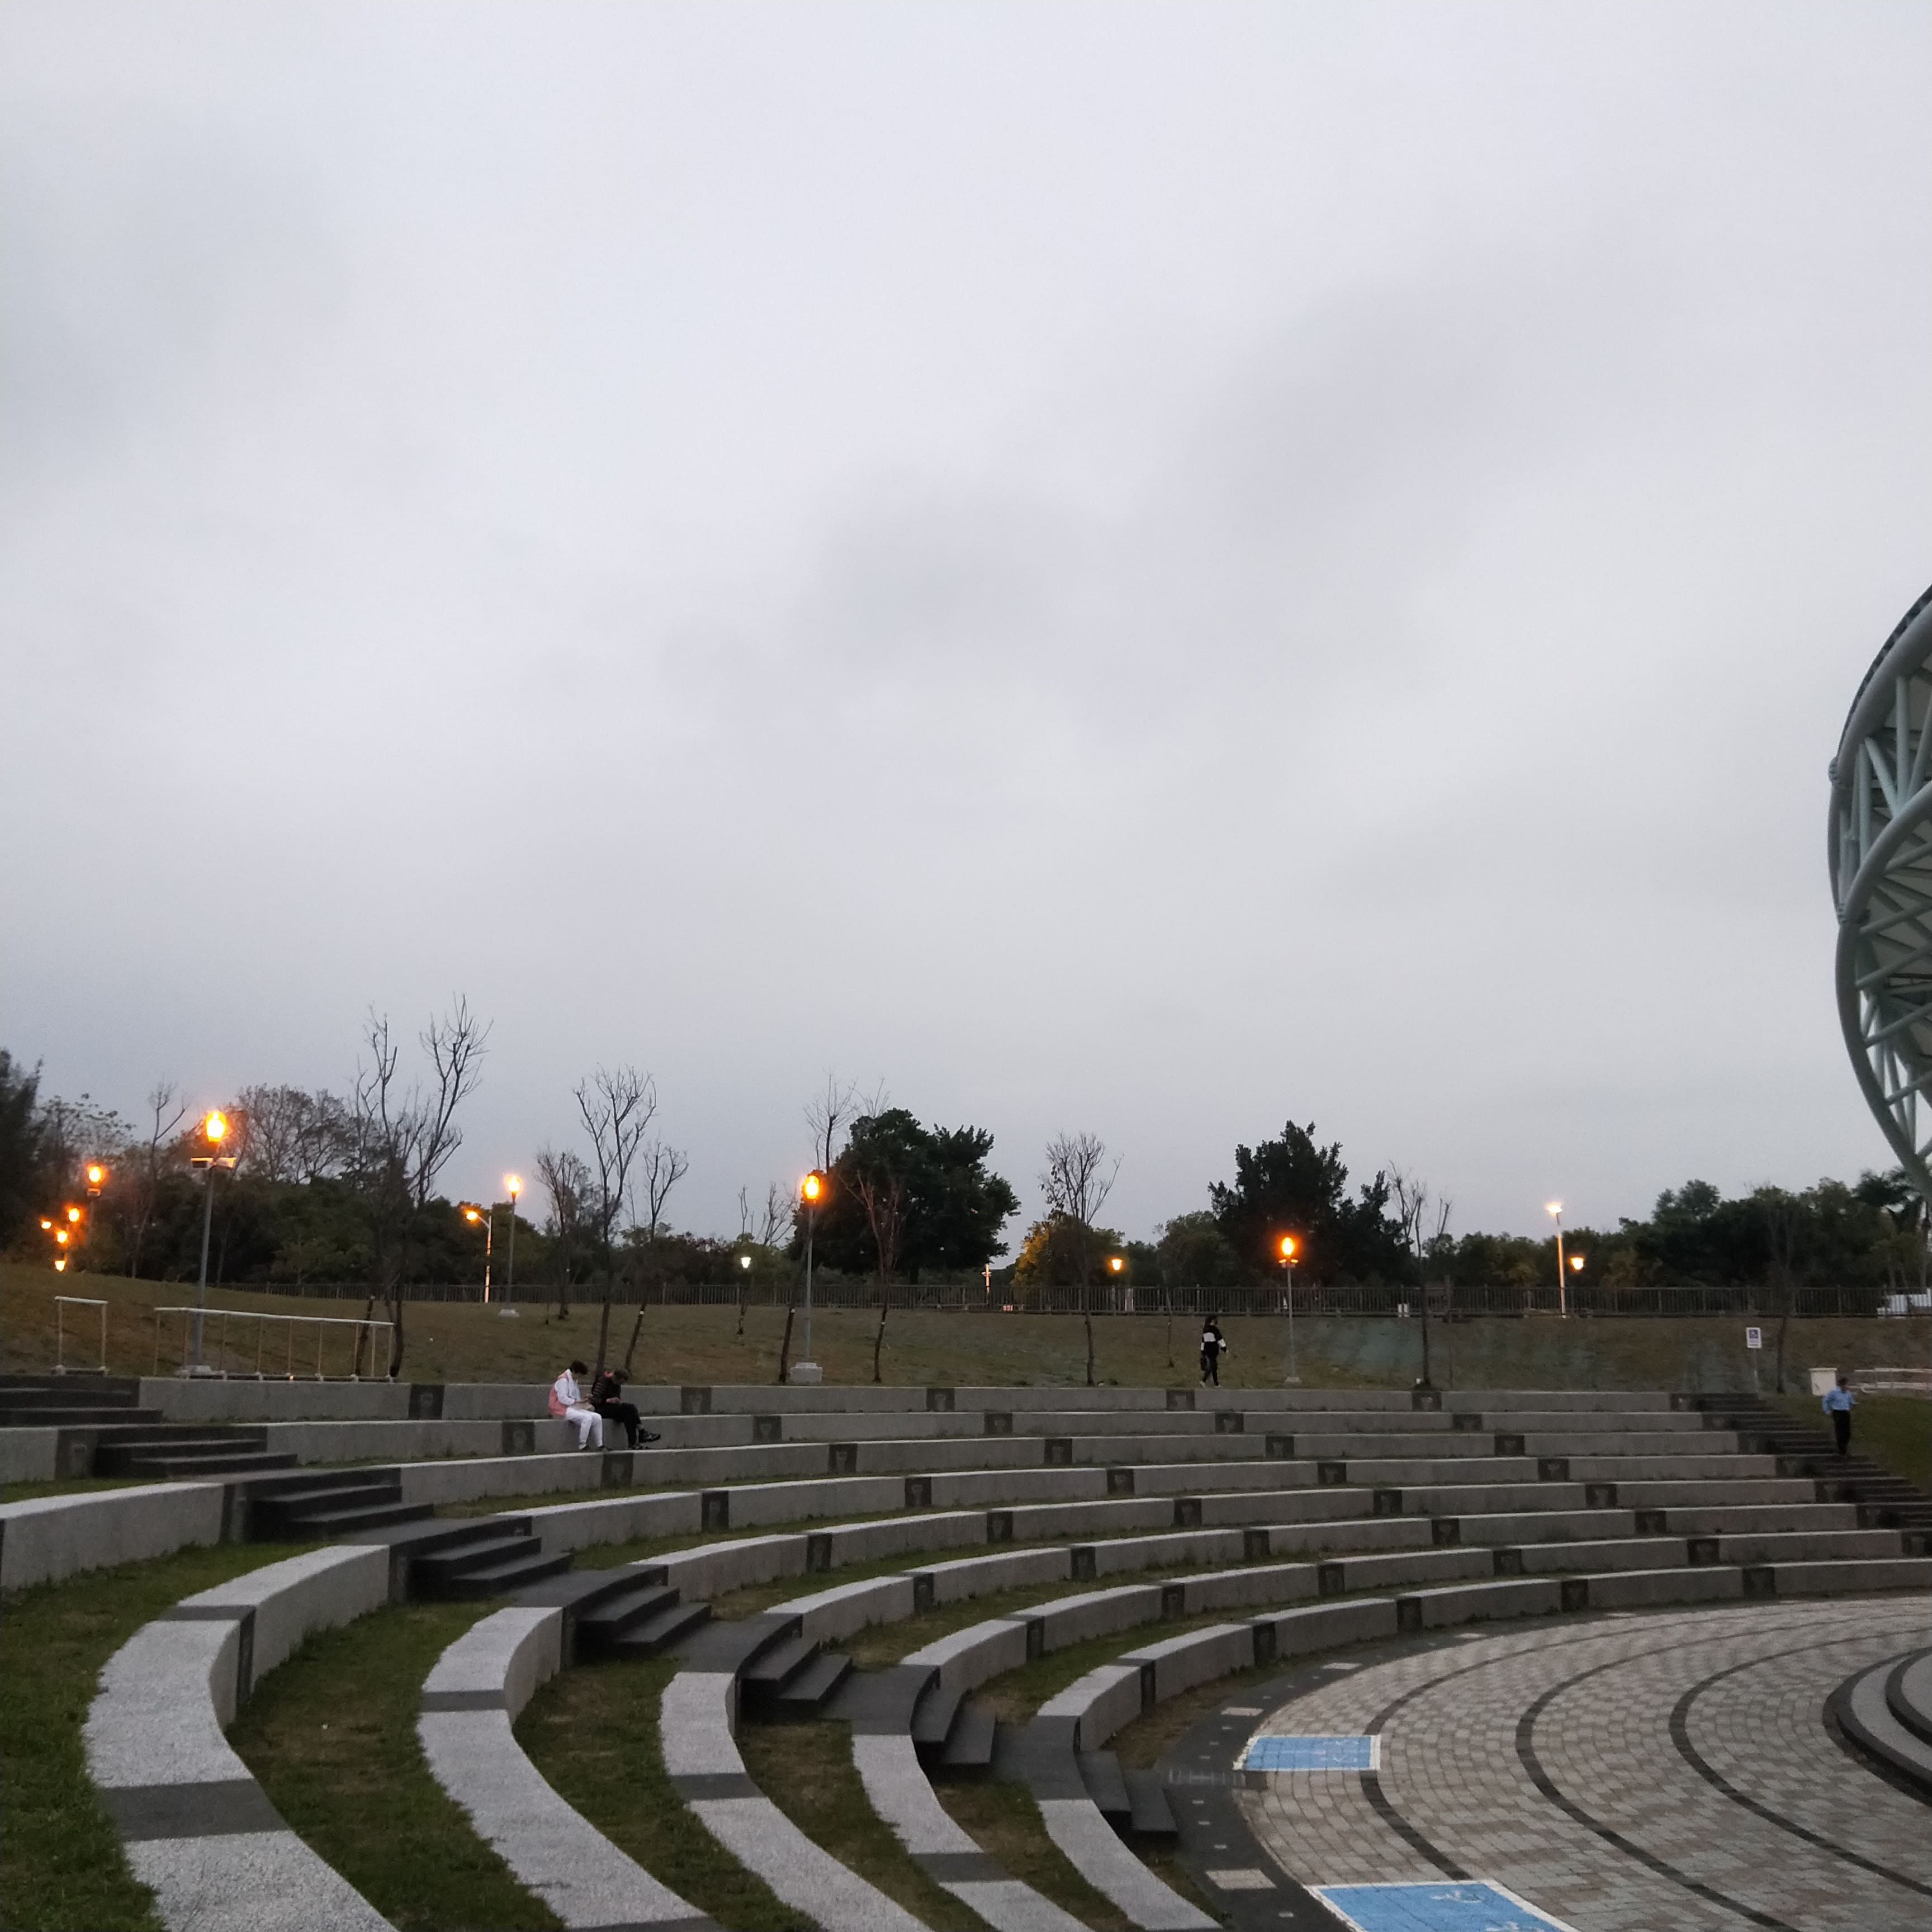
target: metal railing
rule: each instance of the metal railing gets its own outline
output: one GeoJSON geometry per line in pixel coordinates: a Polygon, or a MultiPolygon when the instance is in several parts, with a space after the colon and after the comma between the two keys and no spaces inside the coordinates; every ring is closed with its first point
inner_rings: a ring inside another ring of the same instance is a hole
{"type": "MultiPolygon", "coordinates": [[[[1579,1282],[1568,1288],[1568,1312],[1599,1318],[1756,1316],[1774,1318],[1783,1309],[1778,1291],[1754,1285],[1609,1287],[1579,1282]]],[[[1090,1312],[1101,1316],[1276,1316],[1286,1312],[1285,1290],[1274,1282],[1228,1288],[1106,1284],[1090,1290],[1090,1312]]],[[[1080,1313],[1082,1294],[1073,1287],[1022,1287],[974,1278],[965,1282],[894,1282],[891,1300],[895,1310],[960,1313],[1080,1313]]],[[[792,1283],[770,1281],[620,1284],[614,1300],[620,1305],[736,1306],[784,1308],[794,1295],[792,1283]]],[[[1298,1281],[1294,1291],[1296,1316],[1419,1317],[1423,1291],[1411,1285],[1320,1286],[1298,1281]]],[[[1439,1318],[1556,1316],[1559,1312],[1556,1287],[1495,1284],[1430,1288],[1430,1313],[1439,1318]]],[[[1802,1286],[1794,1289],[1792,1312],[1797,1316],[1874,1316],[1887,1312],[1928,1312],[1918,1293],[1906,1299],[1881,1286],[1802,1286]]],[[[367,1282],[228,1283],[229,1292],[297,1299],[365,1300],[371,1294],[367,1282]]],[[[519,1280],[512,1292],[494,1288],[491,1302],[540,1306],[565,1297],[573,1306],[601,1301],[602,1283],[548,1284],[519,1280]]],[[[872,1280],[818,1276],[814,1299],[819,1308],[876,1310],[879,1297],[872,1280]]],[[[481,1304],[478,1283],[406,1283],[400,1292],[405,1301],[481,1304]]]]}
{"type": "Polygon", "coordinates": [[[58,1294],[54,1298],[56,1312],[56,1360],[54,1373],[106,1373],[107,1312],[110,1304],[106,1300],[58,1294]],[[90,1306],[99,1310],[99,1363],[93,1366],[76,1364],[71,1370],[64,1362],[64,1306],[90,1306]]]}
{"type": "MultiPolygon", "coordinates": [[[[386,1372],[375,1370],[376,1331],[382,1331],[386,1352],[394,1324],[386,1321],[312,1316],[283,1316],[256,1311],[170,1306],[154,1307],[154,1373],[160,1374],[164,1316],[184,1317],[180,1373],[189,1374],[189,1326],[199,1316],[206,1335],[209,1328],[216,1330],[214,1348],[203,1348],[203,1355],[217,1354],[221,1366],[200,1366],[194,1371],[229,1379],[237,1374],[258,1379],[297,1379],[294,1364],[296,1328],[308,1325],[316,1330],[315,1380],[325,1381],[325,1354],[330,1328],[351,1330],[352,1352],[342,1379],[361,1380],[364,1341],[371,1343],[369,1356],[372,1377],[386,1379],[386,1372]],[[230,1322],[255,1322],[255,1354],[253,1369],[230,1367],[230,1322]],[[263,1367],[266,1342],[271,1323],[287,1330],[286,1359],[282,1367],[263,1367]]],[[[305,1344],[304,1378],[308,1376],[305,1344]]]]}

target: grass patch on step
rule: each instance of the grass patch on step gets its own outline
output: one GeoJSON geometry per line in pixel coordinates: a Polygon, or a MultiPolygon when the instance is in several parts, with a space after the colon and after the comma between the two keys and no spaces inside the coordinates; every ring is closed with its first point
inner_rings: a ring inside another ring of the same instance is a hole
{"type": "Polygon", "coordinates": [[[748,1772],[763,1792],[815,1844],[938,1932],[982,1932],[980,1917],[926,1875],[904,1850],[888,1825],[872,1810],[852,1759],[849,1726],[827,1720],[744,1726],[737,1740],[748,1772]]]}
{"type": "MultiPolygon", "coordinates": [[[[1855,1401],[1851,1451],[1868,1456],[1894,1474],[1923,1491],[1932,1491],[1932,1401],[1922,1397],[1892,1396],[1858,1396],[1855,1401]]],[[[1772,1405],[1829,1436],[1832,1426],[1817,1398],[1802,1394],[1768,1397],[1772,1405]]]]}
{"type": "Polygon", "coordinates": [[[132,1876],[113,1828],[87,1775],[82,1732],[104,1664],[140,1628],[187,1597],[297,1552],[298,1546],[228,1545],[183,1550],[167,1557],[82,1574],[8,1593],[0,1619],[0,1898],[6,1926],[28,1932],[159,1932],[151,1893],[132,1876]]]}
{"type": "Polygon", "coordinates": [[[560,1674],[538,1690],[514,1726],[516,1738],[543,1775],[568,1803],[652,1875],[731,1932],[810,1932],[810,1921],[785,1905],[710,1834],[679,1796],[663,1768],[658,1728],[662,1693],[679,1666],[675,1659],[662,1658],[583,1666],[560,1674]]]}
{"type": "Polygon", "coordinates": [[[1036,1802],[1029,1790],[1020,1784],[984,1780],[938,1782],[934,1786],[940,1804],[956,1822],[1012,1877],[1024,1882],[1097,1932],[1131,1932],[1132,1922],[1086,1881],[1048,1836],[1036,1802]]]}
{"type": "Polygon", "coordinates": [[[477,1836],[464,1812],[437,1784],[422,1756],[415,1729],[422,1684],[443,1651],[496,1605],[458,1603],[392,1605],[339,1628],[313,1634],[284,1664],[263,1679],[230,1730],[230,1740],[292,1828],[401,1931],[532,1932],[560,1924],[548,1909],[518,1882],[500,1856],[477,1836]]]}
{"type": "Polygon", "coordinates": [[[0,1484],[0,1503],[10,1503],[47,1497],[92,1492],[134,1487],[152,1486],[154,1478],[132,1475],[126,1478],[91,1478],[0,1484]]]}

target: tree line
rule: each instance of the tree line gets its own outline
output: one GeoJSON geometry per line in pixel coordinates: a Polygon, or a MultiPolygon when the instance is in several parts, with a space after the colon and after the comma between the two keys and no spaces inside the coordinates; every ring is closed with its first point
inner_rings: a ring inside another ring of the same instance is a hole
{"type": "MultiPolygon", "coordinates": [[[[512,1240],[522,1283],[601,1305],[599,1361],[605,1358],[612,1304],[638,1304],[626,1360],[634,1352],[645,1304],[674,1284],[735,1282],[750,1286],[788,1287],[794,1306],[808,1224],[816,1264],[876,1284],[875,1377],[896,1284],[982,1273],[1024,1300],[1036,1289],[1072,1288],[1087,1317],[1090,1374],[1095,1294],[1106,1283],[1216,1288],[1282,1280],[1281,1238],[1292,1235],[1299,1285],[1550,1286],[1556,1270],[1554,1238],[1454,1232],[1452,1201],[1392,1163],[1353,1184],[1340,1144],[1291,1120],[1275,1138],[1234,1148],[1231,1178],[1210,1186],[1205,1203],[1132,1240],[1102,1220],[1120,1162],[1096,1134],[1061,1132],[1048,1144],[1038,1180],[1045,1207],[1008,1264],[1004,1230],[1019,1208],[1015,1188],[990,1165],[993,1135],[974,1125],[941,1126],[832,1076],[804,1111],[823,1192],[808,1210],[790,1181],[740,1190],[736,1235],[698,1234],[671,1225],[672,1197],[690,1161],[658,1131],[662,1109],[652,1076],[629,1066],[596,1069],[574,1088],[576,1133],[537,1152],[528,1219],[518,1206],[454,1202],[440,1189],[487,1053],[489,1030],[458,998],[409,1043],[372,1010],[346,1091],[253,1085],[226,1108],[236,1167],[215,1182],[208,1279],[230,1286],[358,1282],[393,1322],[392,1373],[403,1358],[406,1286],[479,1279],[485,1221],[494,1232],[500,1282],[512,1240]]],[[[190,1162],[206,1148],[176,1086],[158,1084],[138,1124],[92,1102],[42,1096],[39,1073],[0,1050],[0,1252],[44,1255],[70,1208],[81,1208],[71,1246],[83,1268],[162,1280],[193,1280],[199,1270],[204,1182],[190,1162]],[[98,1194],[88,1192],[84,1170],[94,1160],[108,1168],[98,1194]]],[[[1611,1290],[1654,1285],[1923,1286],[1927,1276],[1924,1206],[1898,1172],[1729,1197],[1700,1180],[1663,1192],[1648,1217],[1567,1231],[1579,1282],[1611,1290]]]]}

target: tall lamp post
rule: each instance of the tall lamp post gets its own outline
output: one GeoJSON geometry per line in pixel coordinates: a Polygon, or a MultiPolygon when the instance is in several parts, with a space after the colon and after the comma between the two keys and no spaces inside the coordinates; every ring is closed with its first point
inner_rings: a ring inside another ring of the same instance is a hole
{"type": "Polygon", "coordinates": [[[1556,1222],[1556,1268],[1559,1295],[1559,1317],[1568,1318],[1567,1293],[1567,1280],[1562,1221],[1563,1204],[1560,1200],[1546,1203],[1546,1210],[1556,1222]]]}
{"type": "Polygon", "coordinates": [[[506,1267],[506,1300],[514,1301],[514,1263],[518,1204],[523,1184],[520,1175],[513,1173],[505,1176],[505,1185],[508,1197],[512,1214],[506,1267]]]}
{"type": "Polygon", "coordinates": [[[191,1157],[190,1166],[203,1171],[205,1193],[204,1214],[195,1314],[193,1328],[192,1360],[184,1372],[193,1375],[208,1373],[202,1356],[208,1264],[211,1235],[213,1180],[215,1171],[223,1168],[232,1172],[237,1166],[238,1156],[220,1152],[230,1130],[228,1121],[218,1108],[206,1115],[199,1129],[205,1151],[191,1157]]]}
{"type": "Polygon", "coordinates": [[[1293,1272],[1297,1244],[1294,1237],[1284,1234],[1279,1241],[1279,1252],[1286,1278],[1286,1302],[1288,1345],[1286,1372],[1284,1377],[1284,1386],[1299,1386],[1300,1380],[1298,1370],[1294,1319],[1293,1272]]]}
{"type": "Polygon", "coordinates": [[[800,1192],[806,1215],[806,1287],[803,1357],[790,1371],[790,1378],[809,1384],[822,1382],[822,1369],[812,1358],[812,1339],[813,1305],[813,1253],[816,1212],[826,1188],[826,1175],[814,1168],[802,1180],[800,1192]]]}
{"type": "Polygon", "coordinates": [[[464,1204],[461,1210],[466,1220],[473,1225],[481,1223],[485,1229],[485,1258],[482,1288],[482,1302],[487,1306],[490,1300],[491,1268],[494,1238],[494,1209],[472,1204],[464,1204]]]}

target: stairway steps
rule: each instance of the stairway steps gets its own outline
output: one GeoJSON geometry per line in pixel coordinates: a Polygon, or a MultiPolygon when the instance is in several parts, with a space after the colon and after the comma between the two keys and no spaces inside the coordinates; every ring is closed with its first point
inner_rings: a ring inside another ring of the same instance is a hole
{"type": "Polygon", "coordinates": [[[958,1690],[946,1691],[936,1681],[921,1695],[914,1708],[910,1731],[915,1745],[922,1756],[940,1754],[951,1736],[962,1705],[962,1694],[958,1690]]]}
{"type": "Polygon", "coordinates": [[[505,1558],[491,1564],[445,1574],[422,1593],[442,1600],[476,1600],[502,1595],[568,1570],[572,1559],[568,1554],[544,1556],[539,1549],[530,1553],[505,1558]]]}
{"type": "Polygon", "coordinates": [[[574,1626],[580,1645],[587,1634],[598,1642],[610,1642],[680,1600],[676,1587],[658,1583],[638,1583],[579,1612],[576,1616],[574,1626]]]}
{"type": "Polygon", "coordinates": [[[1129,1827],[1134,1838],[1172,1840],[1178,1838],[1178,1823],[1165,1785],[1158,1773],[1150,1769],[1123,1768],[1122,1774],[1130,1802],[1129,1827]]]}
{"type": "Polygon", "coordinates": [[[161,1423],[161,1412],[116,1406],[76,1404],[70,1400],[62,1403],[21,1405],[10,1402],[0,1406],[0,1427],[109,1427],[161,1423]]]}
{"type": "Polygon", "coordinates": [[[710,1605],[703,1603],[679,1604],[660,1611],[616,1638],[609,1647],[612,1655],[639,1658],[655,1657],[707,1624],[710,1616],[710,1605]]]}
{"type": "Polygon", "coordinates": [[[850,1657],[838,1653],[822,1653],[782,1689],[777,1700],[779,1708],[790,1716],[814,1714],[836,1690],[853,1669],[850,1657]]]}
{"type": "Polygon", "coordinates": [[[743,1672],[741,1682],[755,1693],[767,1697],[776,1696],[808,1668],[820,1654],[821,1646],[818,1641],[795,1636],[778,1644],[762,1655],[743,1672]]]}
{"type": "Polygon", "coordinates": [[[432,1519],[434,1506],[427,1503],[410,1504],[399,1502],[346,1506],[320,1511],[300,1511],[278,1518],[281,1534],[326,1540],[338,1540],[358,1531],[432,1519]]]}
{"type": "Polygon", "coordinates": [[[267,1472],[296,1466],[297,1459],[294,1455],[257,1451],[224,1455],[142,1456],[130,1459],[126,1466],[128,1473],[171,1480],[202,1476],[220,1476],[267,1472]]]}
{"type": "Polygon", "coordinates": [[[1130,1823],[1132,1807],[1116,1755],[1111,1751],[1100,1750],[1076,1754],[1081,1775],[1091,1801],[1117,1830],[1125,1830],[1130,1823]]]}
{"type": "Polygon", "coordinates": [[[993,1709],[985,1706],[962,1702],[945,1741],[940,1761],[946,1768],[958,1772],[983,1772],[991,1769],[997,1725],[993,1709]]]}

